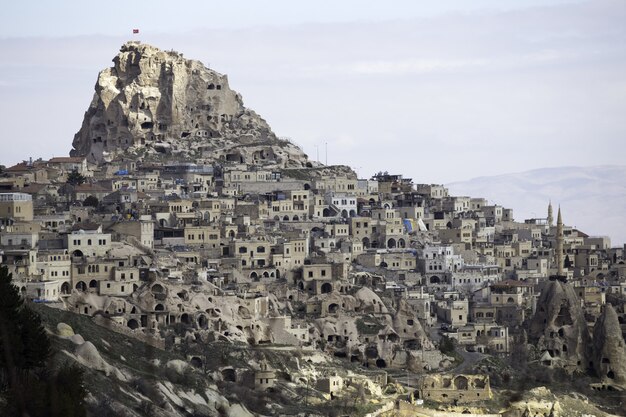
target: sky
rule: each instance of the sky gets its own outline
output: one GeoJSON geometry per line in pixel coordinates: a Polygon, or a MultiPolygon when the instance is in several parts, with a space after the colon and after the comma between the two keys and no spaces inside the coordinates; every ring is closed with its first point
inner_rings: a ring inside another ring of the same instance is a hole
{"type": "Polygon", "coordinates": [[[25,159],[66,155],[91,100],[98,72],[109,66],[125,40],[137,39],[164,49],[174,49],[229,76],[230,87],[242,94],[245,104],[266,119],[278,136],[292,138],[311,158],[330,163],[351,165],[362,178],[381,171],[404,174],[418,182],[447,183],[477,177],[559,166],[625,165],[621,150],[626,131],[626,2],[622,0],[540,0],[338,1],[170,1],[112,0],[105,3],[78,1],[38,2],[25,0],[4,4],[0,23],[0,164],[10,165],[25,159]]]}

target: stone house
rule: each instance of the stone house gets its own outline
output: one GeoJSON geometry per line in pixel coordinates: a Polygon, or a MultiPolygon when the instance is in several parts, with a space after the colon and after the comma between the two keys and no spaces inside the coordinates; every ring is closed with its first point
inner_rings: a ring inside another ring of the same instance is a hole
{"type": "Polygon", "coordinates": [[[484,401],[491,398],[492,394],[490,388],[489,377],[485,375],[457,375],[442,374],[438,375],[431,375],[425,376],[420,380],[417,392],[420,399],[446,403],[455,403],[459,404],[484,401]]]}

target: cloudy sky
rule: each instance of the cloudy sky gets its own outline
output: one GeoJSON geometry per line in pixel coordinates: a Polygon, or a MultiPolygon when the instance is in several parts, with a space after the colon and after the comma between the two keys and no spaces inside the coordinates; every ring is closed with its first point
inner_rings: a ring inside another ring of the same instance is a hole
{"type": "Polygon", "coordinates": [[[626,121],[626,2],[622,0],[573,1],[569,0],[540,0],[336,1],[167,1],[113,0],[99,3],[80,1],[39,2],[23,0],[4,4],[0,24],[0,164],[9,165],[24,159],[66,155],[91,99],[98,71],[108,67],[124,41],[135,38],[165,49],[174,49],[229,75],[230,86],[242,94],[245,104],[266,119],[278,135],[292,138],[314,159],[324,162],[327,143],[329,163],[348,163],[363,177],[381,170],[404,174],[419,182],[446,183],[476,177],[547,167],[622,164],[626,121]],[[141,30],[138,36],[131,35],[133,27],[141,30]]]}

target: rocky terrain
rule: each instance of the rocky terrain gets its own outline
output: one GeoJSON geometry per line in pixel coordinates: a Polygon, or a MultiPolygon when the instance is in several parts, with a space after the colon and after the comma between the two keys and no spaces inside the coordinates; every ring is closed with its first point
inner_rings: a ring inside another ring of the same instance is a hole
{"type": "Polygon", "coordinates": [[[90,162],[100,163],[125,158],[140,160],[158,159],[168,155],[183,160],[202,160],[206,162],[222,160],[288,167],[306,166],[307,158],[298,147],[287,141],[278,139],[266,122],[253,111],[244,107],[241,95],[230,88],[227,76],[205,67],[201,62],[183,58],[182,54],[172,51],[162,51],[152,46],[135,42],[128,42],[121,47],[120,52],[113,60],[114,66],[100,72],[91,104],[85,114],[81,128],[74,138],[71,156],[86,156],[90,162]]]}
{"type": "MultiPolygon", "coordinates": [[[[43,306],[34,306],[35,310],[40,314],[53,342],[55,366],[66,366],[77,361],[85,371],[85,384],[88,390],[87,407],[93,416],[211,416],[250,417],[257,415],[295,414],[306,412],[316,415],[329,415],[335,409],[358,414],[375,409],[376,405],[356,407],[355,403],[344,399],[334,401],[326,394],[316,389],[316,380],[322,378],[323,374],[339,367],[344,368],[340,361],[314,351],[293,351],[270,348],[252,348],[246,344],[226,342],[215,342],[205,345],[202,350],[164,349],[130,338],[109,325],[98,324],[82,316],[43,306]],[[309,381],[308,385],[299,380],[281,382],[267,390],[255,390],[255,370],[259,371],[263,365],[275,373],[309,381]],[[191,358],[203,358],[200,365],[191,358]],[[306,404],[301,403],[306,396],[306,404]]],[[[377,385],[371,383],[364,373],[353,367],[340,372],[352,376],[353,381],[360,381],[347,388],[350,395],[346,398],[373,397],[381,399],[386,396],[377,385]]],[[[395,387],[389,391],[395,392],[402,389],[395,387]]]]}

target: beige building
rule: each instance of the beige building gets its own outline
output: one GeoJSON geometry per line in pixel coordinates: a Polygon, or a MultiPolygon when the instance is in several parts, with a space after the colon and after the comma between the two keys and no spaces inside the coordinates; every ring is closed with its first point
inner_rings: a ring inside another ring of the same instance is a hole
{"type": "Polygon", "coordinates": [[[466,325],[468,321],[469,309],[469,304],[467,299],[450,298],[436,303],[436,312],[439,319],[444,322],[450,324],[454,327],[458,327],[466,325]]]}
{"type": "Polygon", "coordinates": [[[417,184],[416,189],[417,193],[423,195],[427,196],[433,199],[441,199],[449,196],[448,189],[442,185],[430,184],[417,184]]]}
{"type": "Polygon", "coordinates": [[[205,248],[219,248],[220,245],[221,233],[219,226],[215,225],[207,225],[203,226],[188,226],[184,228],[185,245],[201,245],[205,248]]]}
{"type": "Polygon", "coordinates": [[[345,177],[325,177],[320,179],[313,181],[313,188],[323,192],[327,191],[340,192],[347,192],[352,193],[356,190],[357,186],[357,179],[353,179],[345,177]]]}
{"type": "Polygon", "coordinates": [[[312,264],[302,266],[302,281],[299,288],[312,294],[321,294],[333,292],[333,268],[331,264],[312,264]]]}
{"type": "Polygon", "coordinates": [[[71,265],[71,258],[66,250],[56,250],[52,251],[38,251],[36,269],[37,269],[40,281],[54,281],[58,282],[58,286],[57,291],[62,294],[70,294],[72,286],[71,274],[72,270],[71,265]]]}
{"type": "Polygon", "coordinates": [[[342,391],[344,387],[344,381],[342,377],[335,375],[330,376],[318,379],[316,386],[318,390],[328,394],[334,395],[342,391]]]}
{"type": "Polygon", "coordinates": [[[255,389],[260,390],[264,390],[273,387],[275,383],[276,379],[276,373],[274,369],[269,365],[267,361],[261,361],[259,370],[255,371],[254,379],[255,381],[255,389]]]}
{"type": "Polygon", "coordinates": [[[14,221],[29,222],[33,220],[33,204],[31,195],[23,193],[0,193],[0,225],[9,225],[9,219],[14,221]]]}
{"type": "Polygon", "coordinates": [[[101,257],[105,256],[107,251],[111,248],[111,233],[101,233],[101,227],[96,230],[90,230],[86,231],[82,230],[72,232],[71,234],[67,235],[67,245],[68,251],[72,256],[83,257],[81,256],[94,257],[101,257]]]}
{"type": "Polygon", "coordinates": [[[114,269],[113,276],[111,280],[100,281],[98,289],[100,295],[117,296],[123,297],[124,296],[130,296],[138,286],[139,282],[139,270],[135,267],[115,267],[114,269]]]}

